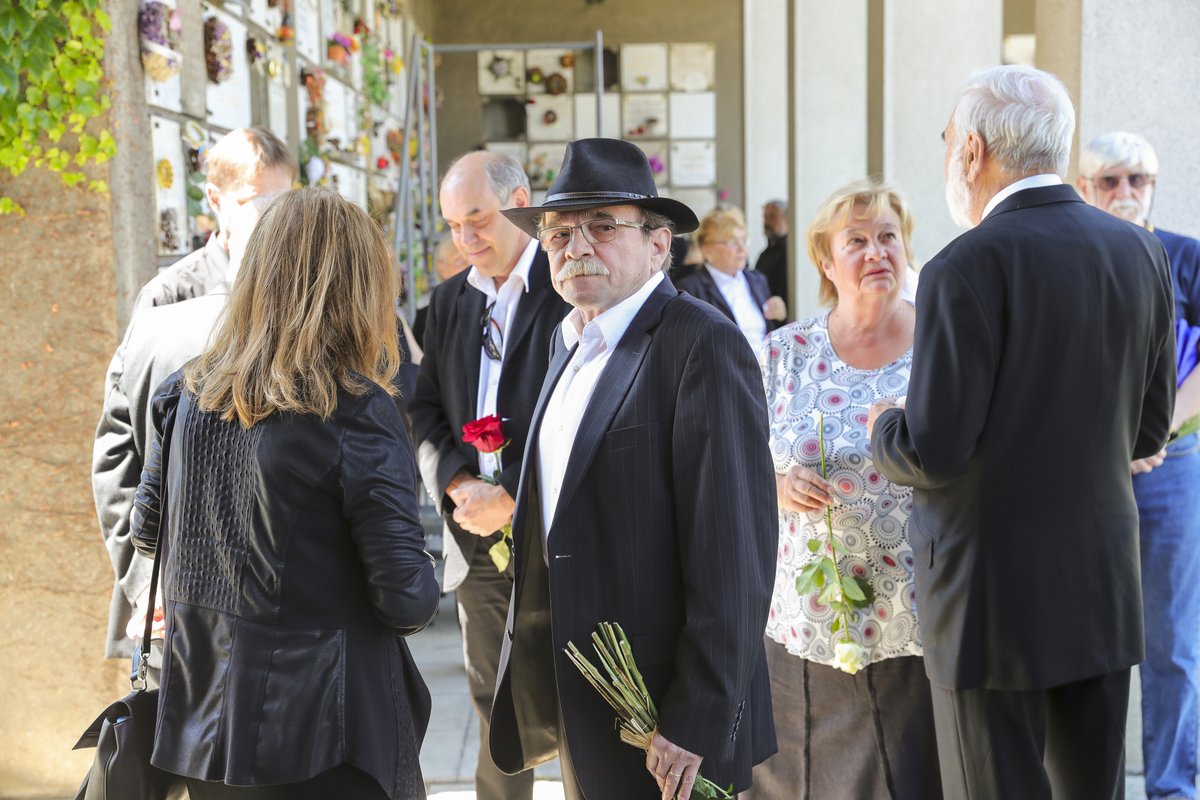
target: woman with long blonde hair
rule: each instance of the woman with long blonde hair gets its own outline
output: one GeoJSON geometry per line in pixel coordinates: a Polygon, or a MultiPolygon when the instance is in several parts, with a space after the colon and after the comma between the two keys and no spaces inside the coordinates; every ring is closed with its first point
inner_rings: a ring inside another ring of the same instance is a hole
{"type": "Polygon", "coordinates": [[[185,779],[192,799],[424,798],[418,755],[429,713],[429,696],[402,638],[430,622],[440,596],[415,506],[415,461],[390,385],[399,364],[394,306],[398,287],[395,268],[381,233],[365,212],[328,189],[310,188],[285,193],[270,205],[251,236],[225,311],[208,351],[163,383],[152,405],[158,434],[138,493],[132,524],[137,549],[150,556],[160,545],[167,628],[153,764],[185,779]]]}

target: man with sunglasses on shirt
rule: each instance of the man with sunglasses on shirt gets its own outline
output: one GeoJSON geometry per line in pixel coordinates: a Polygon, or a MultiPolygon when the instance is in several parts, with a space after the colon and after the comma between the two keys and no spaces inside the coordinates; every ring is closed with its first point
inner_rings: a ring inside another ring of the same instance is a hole
{"type": "Polygon", "coordinates": [[[456,590],[469,689],[480,723],[481,744],[476,773],[476,793],[480,800],[527,800],[532,796],[533,773],[509,777],[494,767],[487,750],[488,725],[512,580],[512,568],[500,572],[488,552],[501,539],[500,528],[510,523],[531,415],[546,372],[551,335],[570,309],[552,288],[547,258],[536,240],[507,221],[499,212],[505,207],[530,205],[530,188],[523,167],[509,156],[480,150],[458,158],[446,172],[440,190],[440,207],[457,247],[471,267],[436,286],[429,301],[417,387],[409,408],[419,466],[426,486],[444,520],[445,591],[456,590]],[[507,444],[499,454],[500,468],[494,483],[480,478],[496,473],[495,458],[463,442],[463,425],[490,415],[500,416],[507,444]]]}
{"type": "MultiPolygon", "coordinates": [[[[1198,709],[1200,705],[1200,483],[1200,444],[1195,433],[1175,439],[1159,455],[1133,462],[1133,488],[1138,507],[1146,657],[1141,666],[1143,751],[1147,798],[1196,798],[1198,709]]],[[[1194,347],[1180,322],[1193,329],[1200,325],[1200,240],[1162,230],[1149,221],[1158,166],[1155,150],[1141,135],[1115,131],[1098,137],[1082,149],[1077,185],[1084,199],[1094,206],[1151,231],[1164,245],[1170,264],[1175,293],[1175,309],[1180,345],[1194,347]]],[[[1177,432],[1184,421],[1200,412],[1200,369],[1187,376],[1182,368],[1171,428],[1177,432]]]]}

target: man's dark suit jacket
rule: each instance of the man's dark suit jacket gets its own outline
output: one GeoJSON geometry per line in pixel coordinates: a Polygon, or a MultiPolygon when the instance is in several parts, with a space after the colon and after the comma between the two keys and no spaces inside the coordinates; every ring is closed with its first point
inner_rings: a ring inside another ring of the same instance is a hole
{"type": "Polygon", "coordinates": [[[588,798],[647,798],[660,796],[642,752],[621,742],[613,725],[615,715],[566,658],[563,649],[570,640],[590,654],[590,636],[602,620],[622,624],[660,715],[660,733],[673,743],[703,756],[702,773],[720,785],[749,786],[751,767],[776,751],[763,637],[773,586],[777,539],[777,510],[761,374],[743,335],[712,307],[679,292],[665,278],[639,311],[602,371],[574,441],[549,538],[549,571],[543,558],[541,506],[538,494],[537,432],[546,403],[572,354],[556,335],[555,352],[534,416],[515,512],[516,581],[491,721],[490,746],[494,762],[508,773],[554,758],[559,708],[578,779],[588,798]]]}
{"type": "Polygon", "coordinates": [[[1157,453],[1168,438],[1175,384],[1171,278],[1163,248],[1151,233],[1084,204],[1069,185],[1022,190],[1001,202],[981,224],[953,241],[921,270],[913,363],[906,410],[885,412],[877,421],[871,448],[878,470],[892,481],[916,487],[910,533],[915,559],[915,584],[928,673],[934,684],[953,689],[1037,690],[1122,670],[1143,659],[1143,627],[1139,573],[1138,515],[1131,484],[1129,461],[1157,453]]]}
{"type": "Polygon", "coordinates": [[[756,260],[754,271],[766,277],[771,294],[779,296],[790,304],[789,280],[787,259],[788,235],[786,234],[769,243],[756,260]]]}
{"type": "MultiPolygon", "coordinates": [[[[678,288],[712,305],[737,325],[734,314],[706,266],[700,266],[694,272],[676,281],[678,288]]],[[[772,294],[766,277],[757,271],[743,270],[753,299],[760,311],[772,294]]],[[[768,320],[764,319],[768,333],[784,324],[777,320],[768,320]]]]}
{"type": "MultiPolygon", "coordinates": [[[[481,333],[480,321],[486,305],[486,295],[467,284],[468,269],[436,286],[429,302],[423,341],[424,356],[419,369],[416,390],[409,407],[420,472],[452,536],[444,539],[446,562],[443,590],[450,591],[462,583],[480,537],[464,531],[452,518],[454,504],[445,496],[446,488],[457,472],[480,473],[478,451],[462,441],[462,426],[476,419],[480,371],[481,333]]],[[[509,330],[496,405],[510,443],[501,453],[502,470],[499,482],[511,496],[516,496],[521,464],[534,405],[546,372],[553,331],[571,309],[552,287],[546,254],[540,248],[530,267],[528,291],[521,298],[509,330]]]]}

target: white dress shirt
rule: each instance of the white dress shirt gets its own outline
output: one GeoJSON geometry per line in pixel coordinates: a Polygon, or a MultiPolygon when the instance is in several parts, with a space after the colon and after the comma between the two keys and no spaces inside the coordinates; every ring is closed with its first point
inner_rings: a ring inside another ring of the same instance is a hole
{"type": "Polygon", "coordinates": [[[985,206],[981,219],[985,219],[1003,200],[1019,191],[1032,188],[1039,188],[1063,184],[1060,176],[1053,174],[1038,174],[1021,179],[1005,187],[994,195],[985,206]]]}
{"type": "MultiPolygon", "coordinates": [[[[522,295],[528,292],[529,271],[538,247],[537,240],[531,239],[504,283],[497,289],[493,279],[481,276],[473,265],[466,279],[469,284],[485,295],[487,305],[494,304],[491,315],[502,335],[492,337],[503,357],[510,330],[522,295]]],[[[480,365],[476,420],[497,413],[497,396],[503,362],[492,359],[480,344],[480,365]]],[[[500,458],[498,454],[487,454],[479,452],[480,474],[490,476],[500,470],[500,458]]]]}
{"type": "Polygon", "coordinates": [[[707,264],[705,266],[733,313],[735,323],[749,342],[755,354],[762,348],[767,332],[766,323],[761,307],[755,302],[743,270],[739,270],[736,274],[730,275],[707,264]]]}
{"type": "Polygon", "coordinates": [[[554,517],[568,462],[581,421],[601,374],[611,355],[639,310],[664,277],[661,271],[651,276],[636,293],[598,315],[584,326],[579,310],[572,310],[562,324],[562,335],[567,349],[579,345],[565,369],[546,405],[539,430],[538,451],[538,476],[542,510],[544,554],[548,554],[547,539],[554,517]]]}

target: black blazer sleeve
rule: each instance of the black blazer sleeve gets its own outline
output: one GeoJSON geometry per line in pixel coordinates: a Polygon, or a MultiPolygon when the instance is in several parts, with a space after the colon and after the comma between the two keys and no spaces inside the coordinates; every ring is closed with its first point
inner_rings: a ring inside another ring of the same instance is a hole
{"type": "Polygon", "coordinates": [[[390,398],[378,391],[361,413],[348,418],[340,443],[340,473],[344,511],[365,574],[368,595],[382,621],[404,636],[424,628],[433,618],[440,594],[434,574],[433,560],[424,549],[424,532],[417,517],[416,480],[410,444],[401,418],[390,398]]]}
{"type": "Polygon", "coordinates": [[[736,730],[758,663],[772,593],[778,531],[775,480],[769,452],[765,397],[756,358],[740,331],[732,324],[708,324],[699,329],[688,355],[676,397],[677,409],[672,439],[679,556],[685,594],[686,620],[675,657],[676,671],[660,706],[662,736],[689,751],[726,761],[734,752],[736,730]]]}
{"type": "Polygon", "coordinates": [[[918,288],[918,313],[914,344],[915,357],[909,385],[909,393],[923,399],[923,404],[885,413],[877,420],[871,442],[872,456],[880,472],[894,482],[920,489],[935,489],[965,474],[988,416],[1000,354],[999,345],[988,315],[974,290],[957,271],[931,262],[927,267],[918,288]]]}
{"type": "Polygon", "coordinates": [[[169,376],[157,390],[151,402],[151,417],[155,432],[136,493],[130,522],[132,542],[139,553],[150,558],[154,556],[158,546],[163,509],[162,505],[163,485],[167,478],[162,468],[164,462],[163,443],[167,432],[173,424],[183,385],[183,374],[181,369],[169,376]]]}

